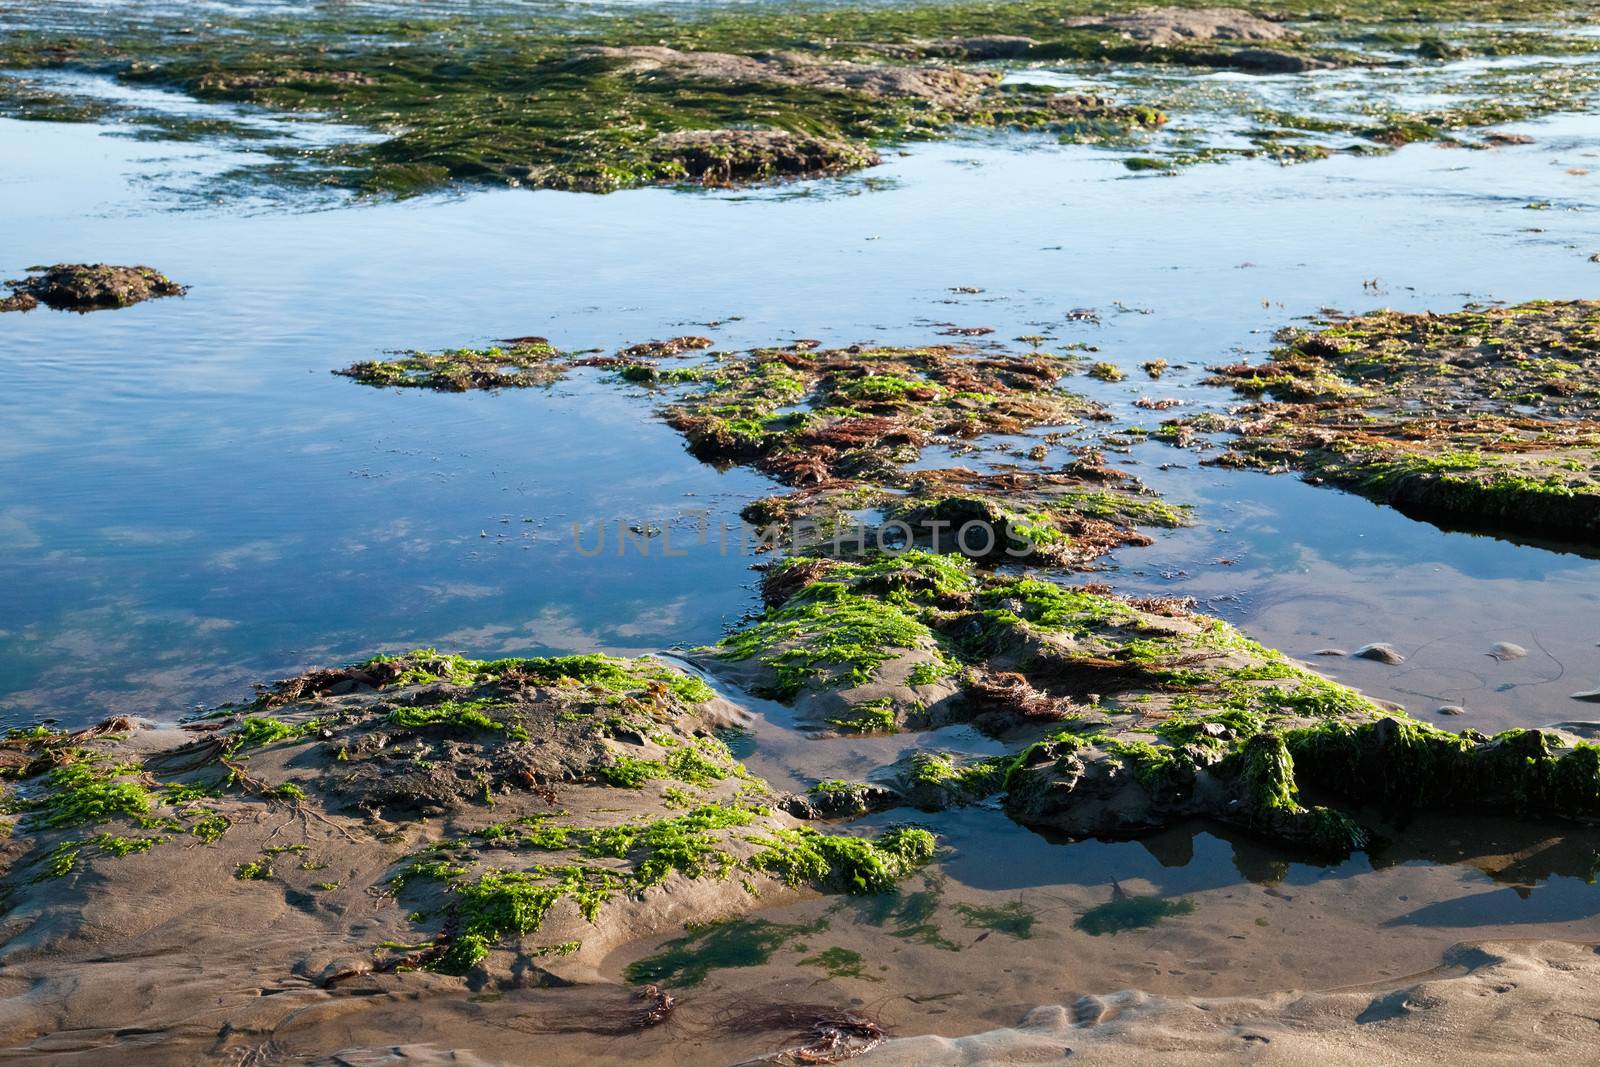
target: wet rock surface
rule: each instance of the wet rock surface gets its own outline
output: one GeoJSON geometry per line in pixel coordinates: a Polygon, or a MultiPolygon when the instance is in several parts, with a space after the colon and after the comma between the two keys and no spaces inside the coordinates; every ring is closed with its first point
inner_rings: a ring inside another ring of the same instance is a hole
{"type": "Polygon", "coordinates": [[[1276,842],[1336,857],[1366,846],[1367,832],[1351,813],[1303,800],[1302,788],[1344,800],[1352,811],[1373,805],[1392,811],[1439,808],[1590,816],[1600,810],[1600,749],[1552,731],[1515,730],[1496,736],[1446,733],[1394,713],[1243,637],[1225,624],[1176,604],[1123,600],[1104,589],[986,575],[922,553],[852,562],[793,561],[768,573],[769,609],[759,622],[699,657],[709,668],[758,692],[794,701],[803,718],[844,732],[892,732],[966,721],[1013,746],[1011,755],[973,761],[919,756],[888,779],[912,804],[934,810],[997,795],[1013,820],[1075,836],[1127,836],[1201,816],[1232,824],[1276,842]]]}
{"type": "Polygon", "coordinates": [[[29,277],[7,281],[12,294],[0,301],[0,311],[28,311],[42,304],[53,309],[83,312],[125,307],[155,298],[185,295],[187,289],[152,268],[144,266],[114,266],[106,264],[59,264],[49,267],[32,267],[29,277]]]}

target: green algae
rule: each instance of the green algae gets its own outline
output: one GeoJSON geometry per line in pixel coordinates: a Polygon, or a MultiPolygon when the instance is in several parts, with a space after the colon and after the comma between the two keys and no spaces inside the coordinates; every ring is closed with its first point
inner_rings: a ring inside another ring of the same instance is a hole
{"type": "Polygon", "coordinates": [[[674,871],[691,878],[725,878],[735,866],[735,860],[720,844],[712,832],[750,825],[761,811],[734,806],[706,805],[682,815],[643,824],[625,824],[588,831],[580,835],[586,840],[582,847],[590,855],[633,859],[635,868],[630,882],[639,890],[659,885],[674,871]]]}
{"type": "Polygon", "coordinates": [[[188,813],[195,819],[189,828],[189,832],[204,844],[212,844],[220,840],[232,824],[227,817],[213,810],[207,809],[197,809],[188,813]]]}
{"type": "Polygon", "coordinates": [[[917,752],[909,758],[905,783],[914,800],[929,788],[936,790],[941,807],[952,799],[959,803],[975,802],[1002,791],[1007,775],[1016,758],[1009,756],[981,758],[958,764],[950,754],[938,752],[917,752]]]}
{"type": "Polygon", "coordinates": [[[741,768],[728,762],[732,757],[720,742],[714,742],[721,760],[708,756],[694,747],[680,747],[660,760],[621,755],[615,756],[612,762],[596,769],[596,777],[607,784],[624,788],[641,789],[647,782],[670,779],[698,786],[710,786],[729,777],[741,774],[741,768]]]}
{"type": "Polygon", "coordinates": [[[126,818],[141,826],[160,825],[149,813],[156,799],[148,789],[136,780],[128,780],[142,770],[137,765],[88,759],[55,768],[47,774],[44,793],[30,808],[29,824],[37,830],[62,829],[95,824],[118,818],[126,818]]]}
{"type": "Polygon", "coordinates": [[[387,721],[393,726],[416,729],[479,730],[498,730],[504,726],[484,712],[508,706],[503,702],[486,699],[465,701],[449,700],[437,704],[399,707],[389,711],[387,721]]]}
{"type": "Polygon", "coordinates": [[[1135,617],[1134,612],[1123,602],[1114,597],[1080,587],[1074,587],[1039,578],[1002,579],[987,586],[979,597],[979,604],[1007,611],[1015,618],[1046,631],[1085,636],[1104,625],[1131,622],[1135,617]],[[1019,607],[1015,612],[998,606],[1008,602],[1019,607]]]}
{"type": "Polygon", "coordinates": [[[115,741],[123,735],[117,730],[126,720],[112,720],[82,731],[57,733],[44,728],[8,731],[7,742],[31,752],[34,758],[11,768],[8,776],[32,780],[31,796],[9,795],[0,801],[0,812],[21,814],[24,819],[6,829],[35,835],[120,822],[150,833],[135,836],[103,830],[87,838],[59,839],[42,856],[43,878],[69,874],[86,855],[119,858],[146,851],[184,832],[207,844],[217,842],[232,824],[224,815],[200,802],[215,797],[215,789],[191,783],[153,783],[146,767],[137,760],[115,760],[109,753],[83,748],[85,741],[115,741]]]}
{"type": "Polygon", "coordinates": [[[812,785],[807,791],[807,796],[812,800],[814,807],[826,817],[855,816],[863,815],[873,810],[877,798],[875,788],[867,784],[837,780],[826,780],[812,785]]]}
{"type": "Polygon", "coordinates": [[[478,830],[478,836],[501,845],[626,862],[626,870],[579,863],[538,864],[524,871],[492,869],[470,877],[467,865],[439,853],[454,849],[437,847],[411,860],[390,879],[395,893],[420,880],[444,884],[448,893],[448,947],[427,965],[443,973],[462,974],[477,965],[501,940],[539,933],[551,908],[570,899],[583,917],[593,923],[606,903],[619,894],[635,896],[663,884],[673,874],[692,879],[726,879],[736,871],[770,874],[792,885],[813,884],[828,892],[881,893],[933,856],[934,840],[928,832],[905,827],[887,831],[876,840],[823,834],[809,829],[756,832],[751,826],[768,811],[736,804],[706,804],[683,814],[650,821],[591,827],[555,825],[544,815],[478,830]],[[736,838],[759,847],[744,860],[736,859],[729,845],[736,838]]]}
{"type": "Polygon", "coordinates": [[[1567,745],[1556,733],[1534,729],[1514,729],[1489,737],[1470,730],[1457,735],[1411,720],[1391,718],[1360,724],[1329,722],[1286,733],[1283,744],[1295,755],[1300,778],[1352,802],[1377,804],[1404,813],[1425,808],[1507,810],[1520,815],[1592,816],[1600,812],[1600,746],[1582,742],[1567,745]]]}
{"type": "Polygon", "coordinates": [[[888,697],[875,700],[861,701],[852,704],[845,710],[828,715],[825,720],[828,725],[842,733],[855,734],[887,734],[897,732],[898,728],[893,702],[888,697]]]}
{"type": "MultiPolygon", "coordinates": [[[[390,689],[444,682],[463,688],[514,680],[580,689],[620,703],[663,695],[690,706],[710,700],[716,695],[703,680],[671,669],[648,656],[632,659],[595,654],[542,657],[519,657],[485,660],[425,648],[397,654],[380,654],[346,668],[315,670],[266,688],[256,702],[258,706],[272,706],[323,694],[336,686],[362,684],[377,689],[390,689]]],[[[249,729],[265,731],[272,728],[263,726],[249,729]]]]}
{"type": "Polygon", "coordinates": [[[679,987],[690,987],[701,984],[713,970],[757,966],[767,963],[781,949],[799,939],[826,930],[824,919],[808,924],[782,924],[763,919],[746,919],[703,927],[666,943],[658,954],[628,965],[623,972],[629,984],[657,984],[679,987]]]}
{"type": "Polygon", "coordinates": [[[878,977],[864,973],[865,961],[859,952],[841,947],[833,946],[798,961],[798,966],[809,966],[823,968],[828,978],[853,978],[876,982],[882,980],[878,977]]]}
{"type": "Polygon", "coordinates": [[[963,925],[969,928],[981,929],[1002,933],[1019,940],[1030,939],[1037,916],[1018,900],[1003,905],[988,906],[958,903],[953,906],[954,910],[963,917],[963,925]]]}
{"type": "Polygon", "coordinates": [[[823,834],[808,828],[774,831],[768,836],[750,838],[763,849],[746,861],[751,868],[770,873],[792,886],[810,883],[832,890],[864,895],[889,892],[898,880],[930,861],[937,847],[933,833],[917,827],[898,827],[885,831],[875,842],[859,837],[823,834]]]}
{"type": "Polygon", "coordinates": [[[953,952],[960,951],[961,946],[945,937],[933,918],[939,907],[938,883],[928,879],[929,888],[909,893],[901,889],[870,896],[853,898],[850,902],[859,921],[878,927],[894,926],[888,936],[953,952]]]}
{"type": "Polygon", "coordinates": [[[316,721],[297,724],[289,724],[271,717],[262,716],[244,719],[228,733],[228,754],[232,755],[282,741],[299,739],[317,728],[316,721]]]}
{"type": "Polygon", "coordinates": [[[258,881],[269,880],[275,875],[270,860],[243,862],[236,867],[234,877],[242,881],[258,881]]]}
{"type": "Polygon", "coordinates": [[[615,878],[607,872],[596,868],[568,868],[551,871],[487,871],[473,881],[456,884],[453,895],[455,931],[445,952],[429,965],[441,973],[463,975],[485,958],[494,944],[507,937],[537,933],[552,905],[570,895],[590,921],[616,888],[615,878]]]}
{"type": "Polygon", "coordinates": [[[65,876],[75,870],[84,850],[92,847],[101,856],[120,858],[146,852],[169,838],[157,835],[132,838],[109,833],[100,833],[86,840],[69,839],[59,842],[39,860],[40,872],[33,880],[38,881],[65,876]]]}
{"type": "MultiPolygon", "coordinates": [[[[878,667],[896,657],[900,649],[913,648],[931,641],[929,629],[897,605],[854,593],[841,583],[818,582],[765,615],[753,625],[724,639],[718,649],[733,661],[758,657],[775,673],[769,692],[780,699],[790,699],[809,683],[818,680],[835,685],[860,686],[870,681],[878,667]]],[[[861,730],[894,726],[892,712],[886,724],[868,709],[860,723],[840,727],[861,730]]]]}
{"type": "Polygon", "coordinates": [[[1087,910],[1075,920],[1074,927],[1093,936],[1117,933],[1154,926],[1164,919],[1192,913],[1195,907],[1192,901],[1186,899],[1170,900],[1154,896],[1121,895],[1111,901],[1087,910]]]}
{"type": "Polygon", "coordinates": [[[970,348],[949,345],[908,348],[853,346],[847,349],[762,349],[724,356],[710,385],[687,393],[665,409],[667,422],[684,434],[691,452],[706,461],[750,463],[790,484],[807,484],[822,476],[849,477],[884,470],[886,457],[904,452],[909,459],[930,435],[943,434],[966,438],[986,432],[1016,432],[1033,426],[1065,424],[1089,409],[1086,403],[1055,385],[1071,368],[1070,361],[1038,353],[1021,356],[983,355],[970,348]],[[785,410],[803,399],[808,405],[804,413],[785,410]]]}
{"type": "Polygon", "coordinates": [[[953,952],[961,951],[961,946],[945,936],[937,924],[924,922],[906,925],[890,932],[889,936],[918,944],[953,952]]]}
{"type": "MultiPolygon", "coordinates": [[[[919,753],[908,760],[898,782],[908,804],[934,809],[1001,794],[1007,811],[1024,823],[1078,827],[1069,792],[1085,774],[1110,790],[1130,781],[1144,798],[1128,809],[1129,833],[1192,814],[1220,818],[1264,837],[1328,857],[1340,857],[1367,846],[1368,832],[1351,813],[1303,799],[1301,784],[1356,807],[1379,802],[1391,808],[1475,806],[1488,811],[1579,816],[1590,812],[1600,784],[1591,747],[1515,734],[1493,739],[1429,732],[1241,635],[1223,621],[1194,614],[1176,601],[1130,601],[1098,588],[992,574],[957,556],[945,567],[923,553],[907,559],[866,556],[853,560],[794,557],[768,572],[768,613],[725,643],[774,659],[791,646],[811,657],[828,616],[807,614],[813,603],[862,602],[903,621],[897,646],[876,639],[868,665],[849,682],[875,678],[880,665],[919,647],[949,659],[963,716],[992,716],[999,731],[1031,722],[1067,721],[1013,754],[959,762],[944,753],[919,753]],[[1058,687],[1064,682],[1101,700],[1150,709],[1152,722],[1143,728],[1112,727],[1102,715],[1074,708],[1058,687]],[[1426,750],[1438,776],[1465,783],[1456,795],[1431,787],[1405,755],[1426,750]],[[771,622],[796,624],[774,633],[771,622]],[[1394,738],[1418,739],[1408,749],[1394,738]]],[[[887,727],[906,705],[892,697],[875,697],[829,714],[836,726],[887,727]]],[[[838,676],[822,671],[780,675],[785,693],[839,684],[838,676]]],[[[1091,798],[1083,808],[1084,827],[1116,827],[1117,817],[1091,798]]]]}
{"type": "Polygon", "coordinates": [[[499,346],[478,349],[464,348],[445,350],[437,353],[408,352],[391,359],[362,361],[335,372],[367,386],[426,389],[444,392],[457,392],[550,385],[561,379],[566,371],[565,365],[555,361],[563,355],[542,338],[525,338],[499,346]]]}

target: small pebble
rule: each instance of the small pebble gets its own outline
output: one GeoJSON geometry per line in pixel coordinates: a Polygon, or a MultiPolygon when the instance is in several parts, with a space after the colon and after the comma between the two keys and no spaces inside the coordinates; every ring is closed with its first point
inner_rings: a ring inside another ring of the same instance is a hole
{"type": "Polygon", "coordinates": [[[1316,656],[1341,657],[1349,655],[1346,651],[1338,648],[1324,648],[1311,653],[1316,656]]]}
{"type": "Polygon", "coordinates": [[[1380,643],[1374,643],[1363,646],[1353,653],[1354,657],[1378,661],[1390,665],[1397,665],[1405,662],[1405,656],[1388,644],[1380,643]]]}
{"type": "Polygon", "coordinates": [[[1497,642],[1487,654],[1501,661],[1507,661],[1525,658],[1528,654],[1526,649],[1518,645],[1507,642],[1497,642]]]}
{"type": "Polygon", "coordinates": [[[1444,705],[1437,708],[1437,714],[1449,716],[1456,716],[1465,714],[1465,709],[1457,705],[1444,705]]]}

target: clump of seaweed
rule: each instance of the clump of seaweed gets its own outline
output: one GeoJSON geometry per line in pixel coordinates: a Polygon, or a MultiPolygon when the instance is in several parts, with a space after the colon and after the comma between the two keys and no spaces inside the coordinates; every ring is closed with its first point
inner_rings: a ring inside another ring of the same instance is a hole
{"type": "Polygon", "coordinates": [[[568,367],[560,361],[561,354],[543,338],[525,337],[484,348],[457,348],[433,353],[416,351],[400,353],[389,359],[360,361],[334,373],[370,386],[427,389],[445,392],[457,392],[550,385],[564,377],[568,367]]]}

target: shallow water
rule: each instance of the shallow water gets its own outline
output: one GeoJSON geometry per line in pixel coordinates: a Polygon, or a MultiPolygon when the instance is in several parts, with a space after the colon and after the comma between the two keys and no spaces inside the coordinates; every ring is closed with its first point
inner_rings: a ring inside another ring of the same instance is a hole
{"type": "MultiPolygon", "coordinates": [[[[223,172],[240,158],[204,145],[133,140],[96,127],[0,122],[4,274],[56,260],[148,263],[193,286],[190,296],[87,317],[46,311],[0,317],[0,721],[85,723],[117,711],[166,719],[306,666],[427,644],[475,654],[650,650],[711,641],[755,603],[750,557],[695,543],[699,516],[725,523],[771,483],[748,471],[717,472],[688,457],[645,393],[580,376],[546,390],[458,396],[371,391],[328,371],[392,348],[435,348],[533,332],[567,348],[603,348],[682,333],[706,333],[728,348],[809,336],[828,342],[929,342],[948,324],[1092,344],[1131,373],[1120,385],[1075,380],[1130,425],[1155,425],[1138,396],[1180,397],[1190,410],[1230,399],[1198,384],[1205,364],[1265,353],[1273,330],[1329,307],[1455,308],[1465,301],[1593,296],[1600,274],[1595,187],[1600,117],[1570,116],[1518,126],[1535,144],[1480,152],[1414,146],[1382,158],[1340,158],[1286,169],[1260,160],[1139,178],[1099,151],[1002,136],[915,147],[861,177],[734,194],[641,190],[604,197],[510,191],[295,212],[278,202],[196,204],[194,174],[223,172]],[[661,523],[685,555],[615,553],[617,525],[661,523]],[[593,559],[573,542],[574,523],[588,545],[602,523],[614,540],[593,559]],[[1144,381],[1137,364],[1159,355],[1176,365],[1161,382],[1144,381]]],[[[687,1020],[739,998],[861,999],[907,1032],[1009,1025],[1034,1003],[1123,986],[1202,994],[1364,982],[1429,968],[1452,941],[1489,935],[1590,937],[1600,905],[1590,836],[1479,820],[1429,827],[1430,855],[1360,855],[1333,869],[1303,864],[1202,827],[1135,842],[1051,842],[981,808],[932,819],[948,850],[929,875],[943,948],[832,900],[764,912],[766,921],[829,926],[804,943],[859,952],[877,980],[823,977],[789,946],[762,967],[718,972],[685,998],[687,1020]],[[1070,923],[1119,891],[1192,901],[1195,910],[1147,928],[1094,937],[1070,923]],[[966,926],[954,903],[998,907],[1017,901],[1039,918],[1028,940],[966,926]]],[[[1568,694],[1600,684],[1600,562],[1581,552],[1440,530],[1342,493],[1284,478],[1198,467],[1195,455],[1150,443],[1110,455],[1196,515],[1196,525],[1115,557],[1105,578],[1121,590],[1188,594],[1291,656],[1385,640],[1409,655],[1404,666],[1319,657],[1318,668],[1424,716],[1451,702],[1484,730],[1586,717],[1568,694]],[[1485,655],[1497,640],[1526,645],[1529,658],[1503,663],[1485,655]]],[[[783,788],[872,773],[915,745],[990,751],[972,730],[875,740],[806,740],[778,707],[758,703],[751,767],[783,788]]],[[[622,949],[615,968],[654,954],[660,942],[622,949]]]]}

